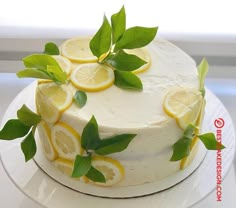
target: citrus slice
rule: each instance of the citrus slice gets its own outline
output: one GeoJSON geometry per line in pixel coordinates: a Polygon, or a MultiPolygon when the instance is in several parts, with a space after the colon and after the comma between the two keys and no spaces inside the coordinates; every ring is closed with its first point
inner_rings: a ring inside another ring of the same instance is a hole
{"type": "Polygon", "coordinates": [[[97,61],[97,57],[93,55],[90,49],[89,44],[91,39],[88,37],[79,37],[71,39],[65,41],[62,45],[61,47],[61,51],[62,55],[73,61],[79,62],[82,63],[96,62],[97,61]]]}
{"type": "Polygon", "coordinates": [[[107,66],[95,63],[90,63],[86,64],[82,64],[75,68],[71,74],[71,81],[74,86],[79,89],[92,92],[95,91],[99,91],[105,89],[109,87],[113,84],[114,80],[114,73],[112,69],[107,66]]]}
{"type": "Polygon", "coordinates": [[[80,135],[70,126],[65,123],[61,122],[59,122],[52,127],[51,133],[52,143],[59,156],[59,157],[73,161],[78,154],[82,154],[82,150],[80,142],[80,135]]]}
{"type": "Polygon", "coordinates": [[[63,70],[67,73],[68,76],[70,74],[72,69],[72,65],[71,61],[67,58],[60,55],[53,55],[52,57],[54,58],[62,69],[63,70]]]}
{"type": "Polygon", "coordinates": [[[190,165],[194,158],[197,152],[198,147],[197,143],[198,145],[199,140],[197,136],[195,136],[192,141],[190,149],[191,153],[190,151],[190,155],[184,158],[180,161],[180,169],[184,169],[188,166],[190,165]]]}
{"type": "Polygon", "coordinates": [[[106,182],[105,183],[95,182],[95,184],[103,186],[111,186],[118,183],[119,182],[123,179],[125,174],[125,170],[123,166],[121,165],[119,161],[113,159],[108,157],[99,156],[95,156],[92,160],[92,166],[101,172],[104,176],[106,180],[106,182]]]}
{"type": "Polygon", "coordinates": [[[200,112],[203,100],[203,98],[200,91],[196,89],[190,88],[177,88],[179,89],[174,89],[168,92],[164,99],[163,106],[165,112],[170,116],[176,119],[178,125],[184,130],[185,130],[188,125],[191,124],[195,124],[200,112]]]}
{"type": "MultiPolygon", "coordinates": [[[[196,136],[195,136],[192,141],[191,143],[190,150],[191,151],[189,156],[186,157],[181,160],[180,165],[180,169],[184,169],[185,168],[189,165],[190,165],[193,159],[196,154],[197,150],[197,146],[199,139],[197,136],[196,136]]],[[[199,135],[199,130],[201,127],[203,120],[205,109],[205,99],[203,99],[203,103],[202,104],[200,113],[197,119],[196,123],[197,129],[196,127],[195,134],[197,135],[198,133],[199,135]]]]}
{"type": "Polygon", "coordinates": [[[143,65],[139,68],[133,71],[132,72],[136,74],[139,73],[146,71],[150,67],[151,63],[151,59],[150,54],[149,54],[147,49],[145,48],[138,48],[134,49],[125,49],[125,53],[126,52],[129,54],[135,55],[142,59],[143,60],[147,62],[147,63],[143,65]]]}
{"type": "Polygon", "coordinates": [[[36,90],[36,105],[38,113],[42,116],[43,120],[44,120],[50,123],[54,123],[60,119],[61,113],[65,110],[71,105],[73,98],[72,94],[68,87],[65,85],[58,85],[54,83],[43,83],[39,84],[36,90]]]}
{"type": "Polygon", "coordinates": [[[46,157],[50,160],[54,160],[57,156],[57,155],[52,145],[51,140],[51,132],[49,127],[46,123],[45,121],[41,121],[37,126],[38,131],[40,140],[43,147],[43,151],[44,151],[46,157]]]}
{"type": "Polygon", "coordinates": [[[64,174],[68,176],[71,176],[73,168],[73,162],[69,160],[61,158],[59,158],[55,160],[54,163],[55,167],[56,167],[64,174]]]}

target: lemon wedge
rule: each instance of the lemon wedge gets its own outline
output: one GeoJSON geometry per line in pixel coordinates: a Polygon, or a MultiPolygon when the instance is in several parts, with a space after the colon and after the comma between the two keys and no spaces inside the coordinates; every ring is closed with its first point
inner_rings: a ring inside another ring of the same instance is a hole
{"type": "Polygon", "coordinates": [[[78,154],[80,155],[82,154],[82,150],[80,142],[80,136],[72,127],[67,124],[62,122],[59,122],[53,126],[51,132],[52,143],[59,156],[59,157],[73,161],[78,154]]]}
{"type": "Polygon", "coordinates": [[[87,91],[91,91],[91,92],[103,90],[109,87],[113,84],[114,80],[114,73],[112,69],[107,66],[98,64],[96,63],[89,63],[87,64],[82,64],[75,68],[71,74],[71,81],[74,86],[79,89],[87,91]]]}
{"type": "Polygon", "coordinates": [[[138,56],[138,57],[147,62],[147,63],[143,65],[139,68],[133,71],[132,72],[136,74],[143,72],[149,69],[149,68],[151,64],[151,59],[150,54],[149,54],[147,49],[145,48],[138,48],[134,49],[125,49],[125,51],[126,53],[138,56]]]}
{"type": "Polygon", "coordinates": [[[60,48],[61,48],[61,51],[62,55],[73,61],[83,63],[88,63],[95,62],[97,61],[97,57],[93,55],[90,49],[89,44],[91,39],[88,37],[79,37],[71,39],[65,41],[60,48]]]}
{"type": "Polygon", "coordinates": [[[39,134],[40,141],[43,147],[44,152],[46,157],[50,160],[54,160],[57,156],[57,155],[52,145],[51,140],[51,132],[49,127],[46,123],[45,121],[41,121],[37,126],[37,127],[39,134]]]}
{"type": "Polygon", "coordinates": [[[53,55],[52,57],[54,58],[62,69],[63,70],[67,73],[68,76],[71,72],[72,68],[72,64],[70,60],[65,57],[64,57],[60,55],[53,55]]]}
{"type": "Polygon", "coordinates": [[[103,186],[111,186],[118,183],[119,182],[123,179],[125,174],[125,170],[123,166],[121,165],[119,161],[113,159],[108,157],[98,156],[94,156],[92,160],[92,166],[101,172],[104,176],[106,180],[106,182],[104,183],[95,182],[95,184],[103,186]]]}
{"type": "Polygon", "coordinates": [[[203,98],[200,91],[196,89],[190,88],[178,88],[172,90],[168,92],[164,99],[163,106],[165,112],[170,116],[176,119],[178,125],[184,130],[185,130],[188,125],[191,124],[195,124],[200,112],[203,101],[203,98]]]}
{"type": "Polygon", "coordinates": [[[37,112],[42,116],[43,120],[44,120],[49,123],[54,123],[59,120],[60,117],[62,112],[68,108],[71,104],[73,100],[73,97],[71,92],[67,86],[65,85],[58,85],[54,83],[46,83],[48,82],[39,84],[36,90],[36,102],[37,112]]]}

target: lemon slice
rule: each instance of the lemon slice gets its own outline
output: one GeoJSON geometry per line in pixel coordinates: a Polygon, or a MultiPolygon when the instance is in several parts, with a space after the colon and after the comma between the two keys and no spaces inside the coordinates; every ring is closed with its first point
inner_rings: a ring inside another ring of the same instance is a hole
{"type": "MultiPolygon", "coordinates": [[[[189,156],[182,159],[180,163],[180,169],[184,169],[191,164],[192,160],[193,160],[195,155],[196,155],[197,150],[197,146],[199,139],[197,136],[195,136],[192,141],[190,148],[190,152],[191,151],[189,156]]],[[[198,127],[195,131],[195,134],[199,134],[199,128],[201,128],[201,127],[203,120],[205,109],[205,101],[204,99],[201,107],[201,111],[198,117],[196,122],[196,126],[198,127]]]]}
{"type": "Polygon", "coordinates": [[[143,65],[139,68],[133,71],[132,72],[136,74],[146,71],[150,67],[151,63],[151,59],[150,54],[149,54],[147,49],[145,48],[137,48],[135,49],[125,49],[125,52],[129,53],[127,54],[132,54],[137,56],[143,60],[147,62],[147,63],[143,65]]]}
{"type": "Polygon", "coordinates": [[[63,43],[61,47],[61,51],[62,55],[73,61],[74,61],[82,63],[96,62],[97,61],[97,57],[93,55],[90,49],[89,44],[91,39],[88,37],[78,37],[80,38],[75,38],[67,40],[63,43]]]}
{"type": "Polygon", "coordinates": [[[54,123],[60,119],[61,113],[65,110],[71,105],[73,98],[72,94],[68,87],[65,85],[58,85],[54,83],[43,83],[39,84],[36,90],[36,105],[38,113],[42,116],[43,120],[44,120],[50,123],[54,123]]]}
{"type": "Polygon", "coordinates": [[[165,112],[170,116],[176,119],[177,123],[181,127],[184,131],[188,125],[191,124],[195,124],[200,112],[203,100],[203,98],[200,91],[196,89],[190,88],[177,88],[179,89],[174,89],[168,92],[164,99],[163,106],[165,112]]]}
{"type": "Polygon", "coordinates": [[[52,127],[51,133],[52,143],[59,156],[59,157],[73,161],[78,154],[80,155],[82,154],[82,150],[80,142],[80,135],[71,127],[65,123],[61,122],[59,122],[52,127]]]}
{"type": "Polygon", "coordinates": [[[101,172],[104,176],[106,180],[106,182],[105,183],[101,183],[97,182],[95,184],[103,186],[111,186],[118,183],[119,182],[124,178],[125,172],[124,168],[120,163],[120,162],[111,158],[100,156],[94,156],[92,160],[92,166],[101,172]]]}
{"type": "Polygon", "coordinates": [[[109,87],[113,84],[114,80],[114,73],[112,69],[107,66],[98,64],[96,63],[89,63],[87,64],[82,64],[75,68],[71,74],[71,81],[74,86],[79,89],[92,92],[95,91],[99,91],[105,89],[109,87]]]}
{"type": "Polygon", "coordinates": [[[73,162],[69,160],[61,158],[59,158],[55,160],[54,163],[55,167],[59,169],[62,173],[68,176],[71,176],[73,168],[73,162]]]}
{"type": "Polygon", "coordinates": [[[47,122],[41,121],[37,126],[38,131],[40,140],[43,147],[44,152],[46,157],[50,160],[54,160],[57,156],[57,155],[52,145],[51,140],[51,133],[50,129],[46,123],[47,122]]]}
{"type": "Polygon", "coordinates": [[[53,55],[52,57],[56,60],[59,65],[67,74],[68,76],[71,72],[72,68],[72,64],[70,60],[65,57],[64,57],[60,55],[53,55]]]}

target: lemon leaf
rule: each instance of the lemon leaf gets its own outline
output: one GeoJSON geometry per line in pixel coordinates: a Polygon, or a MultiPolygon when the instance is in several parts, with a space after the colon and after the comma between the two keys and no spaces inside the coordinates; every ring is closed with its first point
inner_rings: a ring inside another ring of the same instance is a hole
{"type": "Polygon", "coordinates": [[[24,154],[25,158],[25,160],[26,162],[33,158],[36,153],[37,148],[36,145],[33,133],[33,131],[31,131],[21,143],[21,148],[24,154]]]}
{"type": "Polygon", "coordinates": [[[29,131],[31,127],[24,125],[20,120],[16,119],[10,119],[12,120],[8,120],[0,132],[0,139],[3,140],[11,140],[25,136],[29,131]]]}
{"type": "Polygon", "coordinates": [[[176,161],[180,160],[185,157],[187,157],[190,153],[190,148],[192,140],[193,139],[185,138],[187,137],[183,137],[177,141],[173,146],[173,152],[172,156],[170,160],[172,161],[176,161]]]}
{"type": "Polygon", "coordinates": [[[78,177],[80,177],[86,175],[91,167],[92,159],[91,155],[85,156],[83,156],[77,155],[75,160],[73,169],[72,174],[71,176],[75,178],[78,177]]]}
{"type": "Polygon", "coordinates": [[[139,68],[143,65],[147,63],[147,62],[143,60],[137,56],[132,54],[129,54],[122,50],[119,50],[118,52],[113,55],[109,56],[106,60],[106,62],[112,66],[114,68],[118,70],[128,71],[132,71],[139,68]]]}
{"type": "Polygon", "coordinates": [[[133,139],[136,135],[137,134],[121,134],[123,135],[118,135],[110,138],[104,139],[102,139],[98,147],[95,151],[96,154],[102,155],[106,155],[118,152],[120,152],[127,148],[129,144],[133,139]]]}
{"type": "Polygon", "coordinates": [[[17,116],[18,118],[24,125],[29,126],[37,125],[41,120],[41,116],[37,114],[32,111],[24,104],[17,112],[17,116]]]}
{"type": "Polygon", "coordinates": [[[51,75],[52,79],[53,80],[56,82],[57,82],[61,83],[60,82],[64,83],[66,81],[67,77],[67,75],[65,71],[61,71],[61,68],[57,66],[49,65],[47,67],[47,71],[53,74],[51,75]]]}
{"type": "Polygon", "coordinates": [[[208,150],[218,150],[223,149],[226,147],[220,143],[216,140],[215,135],[212,133],[205,133],[207,134],[198,135],[199,138],[203,143],[208,150]]]}
{"type": "Polygon", "coordinates": [[[95,150],[98,146],[100,142],[100,139],[98,129],[98,125],[96,120],[94,116],[92,116],[92,117],[88,123],[86,125],[83,130],[81,138],[81,142],[82,148],[88,151],[89,150],[95,150]]]}
{"type": "Polygon", "coordinates": [[[137,26],[128,29],[125,31],[121,39],[116,43],[115,47],[115,51],[117,51],[119,49],[130,49],[139,48],[144,46],[148,44],[155,38],[158,28],[159,27],[154,27],[150,28],[137,26]]]}
{"type": "Polygon", "coordinates": [[[187,138],[192,139],[193,137],[194,130],[196,129],[196,126],[192,125],[194,124],[189,124],[185,130],[184,132],[184,136],[187,138]]]}
{"type": "Polygon", "coordinates": [[[17,77],[22,78],[32,78],[47,79],[51,79],[48,73],[45,71],[32,68],[29,68],[25,69],[21,71],[17,72],[17,77]]]}
{"type": "Polygon", "coordinates": [[[87,96],[85,92],[83,91],[76,91],[75,96],[74,94],[74,99],[75,103],[79,105],[80,109],[81,108],[86,104],[87,100],[87,96]]]}
{"type": "Polygon", "coordinates": [[[60,53],[58,46],[54,43],[53,42],[49,42],[45,44],[44,53],[43,51],[44,54],[53,55],[59,55],[60,53]]]}
{"type": "Polygon", "coordinates": [[[198,73],[200,84],[200,91],[204,92],[203,93],[203,97],[205,93],[204,84],[205,78],[208,72],[209,65],[208,64],[207,60],[204,58],[201,62],[198,67],[198,73]]]}
{"type": "Polygon", "coordinates": [[[66,74],[61,68],[57,62],[52,56],[45,54],[33,54],[29,56],[28,56],[23,59],[23,62],[26,68],[27,69],[22,71],[17,74],[20,78],[26,77],[30,77],[30,73],[34,78],[50,79],[59,84],[62,84],[66,82],[67,76],[66,74]],[[37,69],[38,73],[36,71],[37,69]]]}
{"type": "Polygon", "coordinates": [[[115,74],[115,85],[120,88],[125,89],[137,91],[141,91],[143,88],[143,86],[141,80],[134,74],[132,72],[124,71],[115,70],[114,72],[115,74]]]}
{"type": "Polygon", "coordinates": [[[109,51],[109,50],[111,46],[111,28],[110,24],[107,19],[105,15],[104,18],[103,23],[102,25],[93,38],[91,39],[90,44],[90,49],[95,56],[99,58],[100,56],[109,51]]]}
{"type": "Polygon", "coordinates": [[[124,6],[122,6],[122,7],[118,13],[112,15],[111,19],[112,31],[112,37],[113,43],[116,43],[122,36],[125,31],[126,27],[126,15],[124,6]]]}
{"type": "Polygon", "coordinates": [[[92,166],[91,167],[86,175],[89,179],[95,182],[99,182],[104,183],[106,182],[106,180],[103,174],[98,170],[92,166]]]}

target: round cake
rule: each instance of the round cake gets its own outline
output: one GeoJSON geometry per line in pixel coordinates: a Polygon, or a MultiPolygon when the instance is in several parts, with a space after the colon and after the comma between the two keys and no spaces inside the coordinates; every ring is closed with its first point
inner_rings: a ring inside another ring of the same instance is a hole
{"type": "MultiPolygon", "coordinates": [[[[42,115],[43,121],[38,126],[39,137],[42,142],[45,154],[55,167],[67,174],[71,176],[76,155],[86,155],[92,153],[82,149],[81,142],[81,137],[86,126],[92,117],[96,118],[98,126],[98,130],[101,140],[124,134],[131,134],[135,136],[129,144],[123,151],[101,156],[93,152],[92,165],[102,171],[110,168],[111,178],[116,178],[117,173],[120,176],[108,185],[121,186],[128,186],[135,185],[157,181],[174,174],[179,171],[183,171],[183,160],[175,161],[170,161],[173,151],[173,145],[182,137],[184,130],[174,117],[167,113],[163,106],[167,96],[170,92],[190,90],[194,92],[199,92],[200,84],[196,65],[192,58],[180,49],[167,41],[160,39],[156,39],[148,46],[142,49],[148,58],[146,69],[136,73],[142,82],[143,86],[142,91],[133,91],[121,89],[115,85],[109,86],[105,89],[94,92],[86,91],[87,99],[86,105],[80,107],[74,102],[70,101],[71,97],[79,90],[85,90],[73,82],[73,72],[82,66],[92,66],[93,60],[86,60],[86,63],[76,62],[72,59],[66,61],[71,61],[71,67],[68,71],[69,82],[58,89],[58,84],[42,80],[39,80],[36,92],[36,104],[38,113],[42,115]],[[68,103],[56,110],[54,109],[52,99],[57,99],[57,103],[68,103]],[[65,99],[59,97],[53,98],[59,90],[64,93],[65,99]],[[44,105],[47,105],[47,113],[44,105]]],[[[80,181],[87,182],[93,182],[83,175],[80,181]]],[[[61,57],[66,57],[62,52],[61,57]]],[[[102,185],[102,183],[93,183],[95,184],[102,185]]],[[[109,180],[109,176],[105,179],[109,180]]]]}

